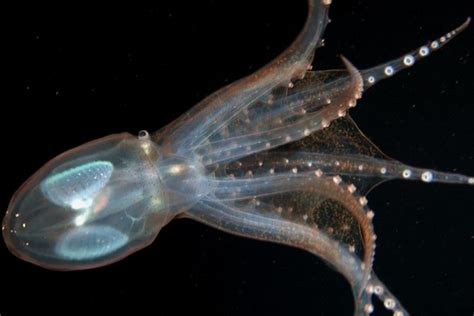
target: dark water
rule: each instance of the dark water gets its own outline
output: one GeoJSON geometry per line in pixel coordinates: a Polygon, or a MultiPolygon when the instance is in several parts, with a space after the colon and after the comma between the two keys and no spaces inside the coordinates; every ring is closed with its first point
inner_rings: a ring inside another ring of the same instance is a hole
{"type": "MultiPolygon", "coordinates": [[[[216,2],[207,0],[189,4],[157,1],[154,5],[87,6],[83,5],[21,7],[11,12],[19,27],[11,30],[16,42],[5,46],[17,56],[10,61],[18,73],[13,81],[15,98],[0,109],[2,119],[3,169],[2,205],[5,209],[10,197],[19,185],[46,161],[69,148],[108,134],[123,131],[137,133],[139,129],[157,130],[216,89],[257,69],[289,45],[303,24],[306,13],[305,1],[286,1],[276,5],[271,1],[216,2]]],[[[18,260],[0,246],[1,277],[0,315],[20,315],[30,306],[54,314],[64,312],[56,303],[61,302],[71,309],[89,314],[99,309],[149,311],[159,315],[186,313],[213,315],[351,315],[352,299],[349,287],[342,277],[312,255],[286,247],[234,237],[186,220],[173,222],[162,231],[153,245],[119,263],[101,269],[71,273],[50,272],[18,260]]],[[[472,187],[395,181],[380,186],[369,195],[369,204],[376,213],[375,229],[379,239],[374,270],[413,315],[472,315],[474,311],[473,294],[473,225],[474,191],[472,187]]],[[[474,94],[473,25],[467,31],[442,50],[406,71],[370,90],[351,114],[364,132],[387,154],[408,164],[474,175],[474,94]]],[[[390,1],[349,1],[335,0],[330,12],[331,21],[326,33],[326,47],[317,52],[315,68],[342,67],[337,55],[343,54],[361,69],[398,56],[448,31],[473,13],[470,2],[457,0],[436,4],[426,0],[410,2],[390,1]]]]}

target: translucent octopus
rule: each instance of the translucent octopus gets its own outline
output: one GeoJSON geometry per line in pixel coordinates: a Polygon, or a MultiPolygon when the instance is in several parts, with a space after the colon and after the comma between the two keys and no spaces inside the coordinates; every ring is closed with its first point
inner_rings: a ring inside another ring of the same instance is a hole
{"type": "Polygon", "coordinates": [[[396,316],[408,315],[407,311],[376,275],[373,270],[376,237],[372,221],[375,213],[369,207],[365,195],[377,184],[393,178],[474,185],[473,177],[408,166],[386,156],[362,134],[348,114],[366,90],[378,82],[395,74],[442,47],[468,26],[470,19],[457,28],[435,40],[392,61],[364,70],[358,70],[343,56],[344,70],[313,71],[311,66],[316,48],[322,45],[322,34],[328,22],[329,0],[309,0],[308,18],[300,34],[288,49],[260,70],[213,93],[175,121],[153,134],[141,131],[137,137],[127,133],[115,134],[90,142],[66,152],[51,160],[25,182],[13,196],[2,224],[3,237],[10,251],[20,258],[45,268],[56,270],[74,270],[94,268],[118,261],[152,243],[162,227],[175,218],[190,218],[226,232],[246,237],[279,243],[303,249],[321,258],[344,276],[351,286],[355,302],[354,315],[368,315],[373,312],[372,297],[376,297],[396,316]]]}

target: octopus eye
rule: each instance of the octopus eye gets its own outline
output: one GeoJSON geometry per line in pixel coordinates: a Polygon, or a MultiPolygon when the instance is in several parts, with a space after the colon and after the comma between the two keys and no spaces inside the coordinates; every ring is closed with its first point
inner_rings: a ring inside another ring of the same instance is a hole
{"type": "Polygon", "coordinates": [[[110,226],[102,225],[94,225],[92,226],[80,226],[66,233],[57,245],[55,251],[61,257],[71,260],[92,260],[112,253],[128,243],[128,236],[110,226]]]}
{"type": "Polygon", "coordinates": [[[53,175],[45,179],[40,186],[43,194],[48,200],[57,205],[67,207],[76,210],[90,207],[92,205],[94,198],[107,184],[113,172],[113,164],[107,161],[94,161],[80,166],[69,169],[53,175]]]}

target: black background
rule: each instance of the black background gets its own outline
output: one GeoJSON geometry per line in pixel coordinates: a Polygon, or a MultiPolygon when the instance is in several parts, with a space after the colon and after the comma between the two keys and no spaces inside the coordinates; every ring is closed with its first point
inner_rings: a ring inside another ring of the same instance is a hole
{"type": "MultiPolygon", "coordinates": [[[[16,21],[11,33],[15,41],[5,49],[16,56],[7,62],[16,69],[12,78],[14,98],[1,108],[3,156],[1,202],[5,210],[10,197],[21,183],[48,160],[67,149],[109,134],[124,131],[136,133],[141,129],[156,130],[220,87],[259,68],[289,45],[303,24],[306,14],[305,1],[221,1],[201,0],[190,3],[157,1],[153,5],[125,4],[106,6],[81,4],[64,6],[51,5],[25,6],[9,12],[16,21]]],[[[109,311],[146,310],[159,315],[186,313],[219,315],[351,315],[352,299],[349,287],[343,278],[312,255],[282,246],[233,237],[187,220],[178,220],[165,227],[151,246],[113,265],[94,270],[66,273],[48,271],[16,259],[1,244],[0,249],[1,284],[0,310],[1,316],[24,314],[29,307],[52,314],[83,310],[87,314],[105,308],[109,311]]],[[[473,187],[394,181],[377,188],[369,196],[369,205],[376,211],[375,226],[378,237],[375,271],[413,315],[470,315],[474,312],[473,293],[473,187]]],[[[442,50],[410,69],[368,91],[351,114],[364,132],[389,155],[409,164],[474,175],[473,32],[472,27],[442,50]]],[[[473,13],[469,1],[457,0],[436,3],[428,0],[413,1],[337,0],[331,7],[332,22],[325,33],[326,47],[318,50],[315,65],[318,69],[342,67],[338,55],[342,54],[362,69],[398,56],[448,31],[473,13]]]]}

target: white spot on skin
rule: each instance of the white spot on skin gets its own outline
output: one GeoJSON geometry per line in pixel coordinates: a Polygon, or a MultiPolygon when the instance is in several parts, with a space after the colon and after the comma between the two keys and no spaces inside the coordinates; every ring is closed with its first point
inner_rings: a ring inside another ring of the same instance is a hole
{"type": "Polygon", "coordinates": [[[355,192],[356,190],[356,189],[355,185],[351,184],[350,184],[347,189],[348,189],[348,190],[351,194],[355,192]]]}
{"type": "Polygon", "coordinates": [[[348,104],[349,108],[350,106],[351,108],[356,106],[356,100],[351,99],[348,104]]]}
{"type": "Polygon", "coordinates": [[[309,129],[305,129],[303,132],[304,137],[305,136],[309,136],[310,134],[310,130],[309,129]]]}
{"type": "Polygon", "coordinates": [[[415,61],[414,57],[410,55],[406,55],[403,60],[404,65],[407,66],[411,66],[413,65],[415,61]]]}
{"type": "Polygon", "coordinates": [[[322,0],[322,3],[325,5],[330,5],[332,1],[333,0],[322,0]]]}
{"type": "Polygon", "coordinates": [[[292,171],[295,175],[298,171],[298,170],[296,167],[292,169],[292,171]]]}
{"type": "Polygon", "coordinates": [[[87,218],[86,214],[82,214],[77,216],[76,217],[74,220],[74,224],[77,226],[81,226],[86,222],[87,218]]]}
{"type": "Polygon", "coordinates": [[[322,176],[323,174],[323,172],[319,169],[315,171],[315,174],[318,178],[322,176]]]}
{"type": "Polygon", "coordinates": [[[443,43],[446,41],[446,37],[444,36],[443,35],[440,39],[440,42],[443,43]]]}
{"type": "Polygon", "coordinates": [[[384,300],[384,305],[386,308],[391,310],[392,309],[395,307],[395,301],[393,299],[389,298],[388,298],[384,300]]]}
{"type": "Polygon", "coordinates": [[[327,128],[329,125],[330,124],[328,120],[324,119],[321,121],[321,124],[323,128],[327,128]]]}
{"type": "Polygon", "coordinates": [[[380,169],[380,173],[382,174],[386,174],[387,170],[385,167],[383,167],[380,169]]]}
{"type": "Polygon", "coordinates": [[[363,206],[367,205],[368,201],[366,197],[365,196],[361,196],[359,199],[359,203],[363,206]]]}
{"type": "Polygon", "coordinates": [[[371,313],[374,311],[374,306],[372,304],[368,303],[364,306],[364,310],[365,312],[370,314],[371,313]]]}
{"type": "Polygon", "coordinates": [[[424,46],[420,48],[419,51],[420,56],[424,57],[428,55],[429,53],[429,48],[425,46],[424,46]]]}
{"type": "Polygon", "coordinates": [[[274,169],[272,168],[268,170],[270,171],[269,172],[270,174],[274,174],[274,169]]]}
{"type": "Polygon", "coordinates": [[[396,310],[393,315],[396,316],[404,316],[404,313],[402,311],[398,310],[396,310]]]}
{"type": "Polygon", "coordinates": [[[92,205],[93,201],[92,199],[88,198],[84,199],[78,198],[79,199],[75,199],[70,203],[70,207],[75,210],[78,210],[90,207],[92,205]]]}
{"type": "Polygon", "coordinates": [[[349,245],[349,249],[348,247],[349,252],[354,253],[355,251],[355,246],[353,245],[349,245]]]}
{"type": "Polygon", "coordinates": [[[307,165],[308,167],[312,167],[312,162],[308,162],[307,165]]]}
{"type": "Polygon", "coordinates": [[[290,137],[289,135],[285,137],[285,141],[289,142],[290,140],[291,142],[292,137],[291,139],[291,135],[290,137]]]}
{"type": "Polygon", "coordinates": [[[375,83],[375,77],[373,76],[369,76],[367,80],[368,83],[373,84],[375,83]]]}
{"type": "Polygon", "coordinates": [[[358,167],[358,170],[361,171],[365,168],[364,167],[361,163],[358,167]]]}
{"type": "Polygon", "coordinates": [[[146,140],[141,143],[141,146],[146,155],[149,155],[151,152],[151,147],[150,142],[145,139],[146,140]]]}
{"type": "Polygon", "coordinates": [[[339,109],[338,112],[338,117],[343,117],[347,114],[346,113],[343,109],[339,109]]]}
{"type": "Polygon", "coordinates": [[[385,75],[390,76],[394,74],[394,70],[392,66],[389,66],[385,67],[384,71],[385,75]]]}
{"type": "Polygon", "coordinates": [[[374,215],[375,215],[374,212],[370,210],[371,211],[368,211],[366,215],[368,219],[373,219],[374,215]]]}
{"type": "Polygon", "coordinates": [[[432,172],[428,171],[426,171],[422,173],[421,177],[422,181],[427,182],[431,182],[433,178],[433,176],[432,172]]]}
{"type": "Polygon", "coordinates": [[[170,166],[169,171],[172,174],[179,174],[186,168],[183,165],[177,164],[175,165],[170,166]]]}
{"type": "Polygon", "coordinates": [[[474,184],[474,178],[472,177],[470,178],[469,178],[467,182],[469,183],[467,184],[474,184]]]}
{"type": "Polygon", "coordinates": [[[342,180],[341,177],[337,176],[334,176],[333,178],[333,182],[338,185],[339,184],[340,184],[342,180]]]}
{"type": "Polygon", "coordinates": [[[26,228],[26,223],[22,223],[22,228],[26,228]]]}
{"type": "Polygon", "coordinates": [[[377,286],[374,287],[374,293],[379,296],[379,295],[383,294],[384,291],[382,286],[377,285],[377,286]]]}
{"type": "Polygon", "coordinates": [[[374,290],[373,287],[373,285],[369,284],[368,286],[367,284],[366,291],[368,294],[372,294],[374,290]]]}
{"type": "Polygon", "coordinates": [[[274,99],[273,95],[270,95],[268,98],[267,102],[269,105],[273,104],[273,100],[274,102],[273,97],[274,99]]]}
{"type": "Polygon", "coordinates": [[[306,214],[303,215],[303,220],[306,221],[307,221],[308,217],[308,215],[306,214]]]}
{"type": "Polygon", "coordinates": [[[403,170],[402,174],[403,178],[410,178],[412,174],[412,171],[410,169],[407,169],[403,170]]]}

